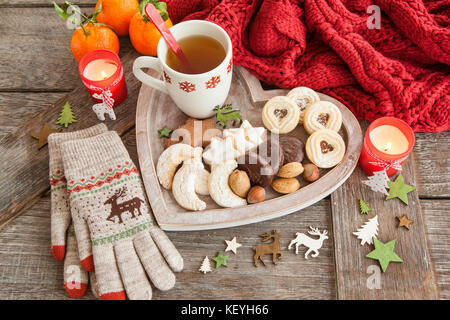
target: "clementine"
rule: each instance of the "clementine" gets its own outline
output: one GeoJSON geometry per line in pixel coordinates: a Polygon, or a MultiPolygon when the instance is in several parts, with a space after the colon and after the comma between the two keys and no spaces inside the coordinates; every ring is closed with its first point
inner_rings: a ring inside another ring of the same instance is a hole
{"type": "MultiPolygon", "coordinates": [[[[154,25],[149,19],[145,19],[140,12],[137,12],[132,18],[130,23],[129,34],[131,42],[134,48],[140,53],[144,55],[156,56],[157,52],[157,45],[161,36],[161,35],[154,25]]],[[[170,29],[173,25],[169,17],[165,22],[170,29]]]]}
{"type": "Polygon", "coordinates": [[[84,25],[84,30],[80,27],[75,30],[72,37],[71,42],[71,49],[74,56],[78,63],[84,55],[89,52],[96,49],[107,49],[112,51],[118,54],[120,47],[119,40],[117,36],[109,27],[101,25],[88,23],[89,24],[84,25]]]}
{"type": "Polygon", "coordinates": [[[118,36],[124,36],[128,35],[129,31],[129,27],[130,21],[134,14],[139,11],[139,4],[138,0],[98,0],[95,9],[96,12],[101,2],[101,9],[97,17],[97,21],[108,25],[112,27],[118,36]]]}

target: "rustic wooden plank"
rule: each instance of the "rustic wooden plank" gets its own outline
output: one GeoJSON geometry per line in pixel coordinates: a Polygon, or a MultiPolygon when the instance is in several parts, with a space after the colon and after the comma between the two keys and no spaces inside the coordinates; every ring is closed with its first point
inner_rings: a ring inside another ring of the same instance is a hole
{"type": "MultiPolygon", "coordinates": [[[[325,241],[318,258],[307,261],[303,259],[305,248],[301,248],[298,256],[290,252],[285,252],[285,258],[275,267],[269,263],[267,268],[255,268],[252,263],[252,246],[259,243],[258,234],[276,228],[283,233],[282,244],[285,249],[294,232],[303,231],[310,225],[332,229],[329,213],[329,200],[325,199],[300,213],[265,222],[237,228],[213,231],[191,232],[168,232],[169,237],[185,258],[185,267],[183,272],[177,275],[177,283],[174,289],[166,292],[155,291],[154,299],[209,299],[213,298],[220,299],[280,299],[284,298],[301,299],[305,298],[322,299],[335,299],[335,290],[332,240],[325,241]],[[238,249],[238,255],[231,254],[229,267],[220,269],[204,276],[197,271],[205,255],[212,256],[225,248],[224,239],[230,239],[235,235],[244,246],[238,249]],[[221,283],[221,290],[217,290],[216,283],[221,283]]],[[[55,261],[50,255],[50,200],[47,194],[4,230],[0,231],[0,299],[68,299],[62,287],[62,263],[55,261]]],[[[447,231],[450,224],[450,216],[446,214],[450,209],[450,200],[422,200],[421,202],[431,246],[431,256],[434,262],[442,299],[450,299],[450,236],[447,231]]],[[[134,142],[127,139],[126,143],[131,155],[134,142]]],[[[89,291],[85,299],[94,299],[89,291]]]]}
{"type": "Polygon", "coordinates": [[[415,155],[415,170],[417,178],[419,196],[422,197],[432,198],[443,197],[450,198],[450,160],[449,156],[450,131],[438,133],[415,133],[416,141],[414,149],[415,155]]]}
{"type": "MultiPolygon", "coordinates": [[[[95,115],[90,109],[92,102],[81,80],[74,90],[40,113],[20,126],[16,132],[9,134],[4,137],[0,146],[0,159],[5,164],[0,174],[0,229],[20,213],[20,210],[33,204],[36,198],[48,188],[48,151],[47,147],[38,150],[35,140],[29,135],[33,132],[39,131],[44,123],[47,122],[54,125],[63,104],[69,100],[79,121],[63,131],[72,131],[91,126],[99,122],[95,115]]],[[[137,94],[141,84],[132,73],[132,64],[138,54],[134,51],[130,51],[121,57],[124,68],[129,92],[127,100],[120,106],[115,109],[117,121],[106,120],[105,122],[110,130],[115,130],[121,135],[134,125],[137,94]]]]}
{"type": "Polygon", "coordinates": [[[420,201],[422,205],[422,210],[425,221],[429,244],[431,259],[433,263],[438,285],[440,290],[440,298],[444,300],[450,300],[450,226],[450,200],[448,199],[440,199],[426,200],[424,199],[420,201]]]}
{"type": "Polygon", "coordinates": [[[8,134],[15,133],[22,123],[38,115],[43,110],[47,108],[55,101],[65,95],[65,93],[54,92],[42,93],[27,93],[7,92],[1,93],[0,91],[0,141],[8,134]]]}
{"type": "MultiPolygon", "coordinates": [[[[335,299],[333,251],[332,241],[326,240],[318,258],[306,260],[303,258],[304,250],[300,250],[299,256],[287,251],[286,247],[297,231],[306,230],[309,225],[330,229],[329,200],[325,199],[299,213],[270,221],[236,228],[196,232],[171,232],[167,233],[184,258],[185,264],[184,270],[177,275],[177,283],[174,289],[166,292],[154,291],[155,299],[315,299],[335,299]],[[268,259],[268,267],[253,267],[253,246],[261,243],[258,235],[271,230],[276,227],[282,234],[281,243],[285,255],[276,267],[268,259]],[[226,246],[224,239],[230,240],[234,235],[243,246],[239,248],[237,256],[229,252],[228,267],[215,270],[211,273],[204,275],[198,271],[204,256],[214,257],[219,250],[223,252],[226,246]],[[216,289],[218,283],[222,284],[220,290],[216,289]]],[[[24,214],[19,217],[7,228],[0,232],[0,299],[67,299],[62,284],[62,263],[54,260],[50,252],[50,200],[47,194],[24,214]]],[[[94,298],[89,291],[86,298],[94,298]]]]}
{"type": "MultiPolygon", "coordinates": [[[[52,5],[53,0],[0,0],[0,7],[53,7],[53,3],[52,5]]],[[[94,6],[97,2],[97,0],[80,0],[78,1],[72,1],[75,3],[80,6],[94,6]]],[[[65,2],[62,0],[60,1],[54,1],[59,4],[65,2]]]]}
{"type": "MultiPolygon", "coordinates": [[[[65,21],[56,15],[53,8],[0,8],[1,21],[0,26],[0,55],[5,63],[0,63],[0,91],[72,91],[80,82],[77,69],[78,65],[70,52],[70,42],[73,31],[66,28],[65,21]]],[[[120,56],[131,50],[131,45],[128,37],[122,37],[120,41],[121,47],[120,56]]]]}
{"type": "MultiPolygon", "coordinates": [[[[385,201],[385,196],[380,193],[375,193],[361,183],[361,179],[366,179],[366,175],[358,167],[344,185],[331,195],[331,199],[335,247],[335,252],[338,299],[435,299],[439,296],[429,253],[423,215],[421,210],[417,191],[408,195],[409,206],[404,205],[399,199],[385,201]],[[378,261],[364,257],[374,249],[372,245],[360,246],[360,241],[352,233],[370,218],[378,214],[379,228],[378,239],[385,243],[393,239],[398,239],[394,251],[403,259],[404,263],[391,263],[385,273],[381,273],[381,289],[370,289],[366,284],[367,279],[372,273],[368,274],[368,267],[372,265],[378,266],[378,261]],[[398,222],[396,217],[407,214],[414,222],[410,231],[403,228],[397,228],[398,222]],[[359,214],[358,199],[362,199],[370,205],[372,209],[368,216],[359,214]]],[[[413,165],[413,153],[403,165],[403,174],[406,184],[417,185],[413,165]]]]}

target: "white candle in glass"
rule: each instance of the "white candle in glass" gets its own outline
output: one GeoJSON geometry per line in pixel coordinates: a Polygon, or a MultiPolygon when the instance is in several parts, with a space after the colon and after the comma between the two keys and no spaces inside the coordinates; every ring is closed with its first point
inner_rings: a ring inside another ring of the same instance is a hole
{"type": "Polygon", "coordinates": [[[100,59],[89,62],[86,66],[83,72],[83,76],[90,80],[95,81],[99,81],[104,80],[112,76],[116,71],[118,67],[115,63],[109,60],[103,59],[100,59]]]}
{"type": "Polygon", "coordinates": [[[409,147],[409,143],[406,137],[401,130],[396,127],[389,125],[382,125],[375,128],[370,132],[370,139],[374,146],[379,150],[387,154],[399,154],[403,153],[407,151],[409,147]]]}

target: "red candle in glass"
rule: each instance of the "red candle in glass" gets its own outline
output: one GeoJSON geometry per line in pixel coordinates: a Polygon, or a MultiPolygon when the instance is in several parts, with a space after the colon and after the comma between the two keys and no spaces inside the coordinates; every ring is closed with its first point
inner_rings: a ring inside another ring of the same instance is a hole
{"type": "Polygon", "coordinates": [[[367,175],[373,175],[373,172],[378,171],[386,170],[388,176],[391,177],[401,170],[401,166],[412,150],[415,142],[414,132],[408,124],[398,118],[392,117],[382,117],[372,122],[369,126],[365,134],[364,142],[359,161],[361,168],[365,171],[367,175]],[[371,133],[375,128],[379,128],[381,126],[391,126],[399,129],[398,134],[391,134],[384,139],[393,141],[387,143],[388,148],[394,143],[399,140],[405,141],[408,144],[405,147],[405,151],[397,154],[387,153],[382,150],[378,144],[378,148],[372,140],[371,133]],[[403,135],[404,137],[398,136],[403,135]]]}
{"type": "Polygon", "coordinates": [[[94,97],[94,93],[100,95],[105,91],[111,91],[111,97],[114,101],[112,107],[115,107],[121,104],[127,96],[127,89],[122,64],[117,54],[109,50],[103,49],[99,49],[91,51],[84,55],[79,64],[79,74],[91,97],[95,103],[101,103],[103,101],[94,97]],[[113,74],[101,80],[94,79],[93,77],[89,78],[86,77],[85,72],[86,67],[92,62],[97,60],[103,60],[107,63],[114,64],[117,68],[113,74]]]}

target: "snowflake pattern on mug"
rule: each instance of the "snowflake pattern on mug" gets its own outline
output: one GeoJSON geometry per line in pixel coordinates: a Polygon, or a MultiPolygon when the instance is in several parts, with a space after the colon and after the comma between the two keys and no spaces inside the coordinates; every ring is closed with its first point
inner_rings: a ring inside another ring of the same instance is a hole
{"type": "Polygon", "coordinates": [[[206,88],[207,89],[215,88],[220,82],[220,76],[213,76],[209,81],[205,82],[206,88]]]}
{"type": "Polygon", "coordinates": [[[193,84],[187,81],[183,81],[185,82],[179,82],[179,85],[180,89],[188,93],[196,90],[195,88],[195,84],[193,84]]]}
{"type": "Polygon", "coordinates": [[[164,70],[163,72],[163,76],[166,82],[170,84],[171,84],[171,79],[164,70]]]}
{"type": "Polygon", "coordinates": [[[227,73],[230,73],[232,69],[232,61],[233,63],[232,59],[233,58],[231,58],[227,67],[227,73]]]}

